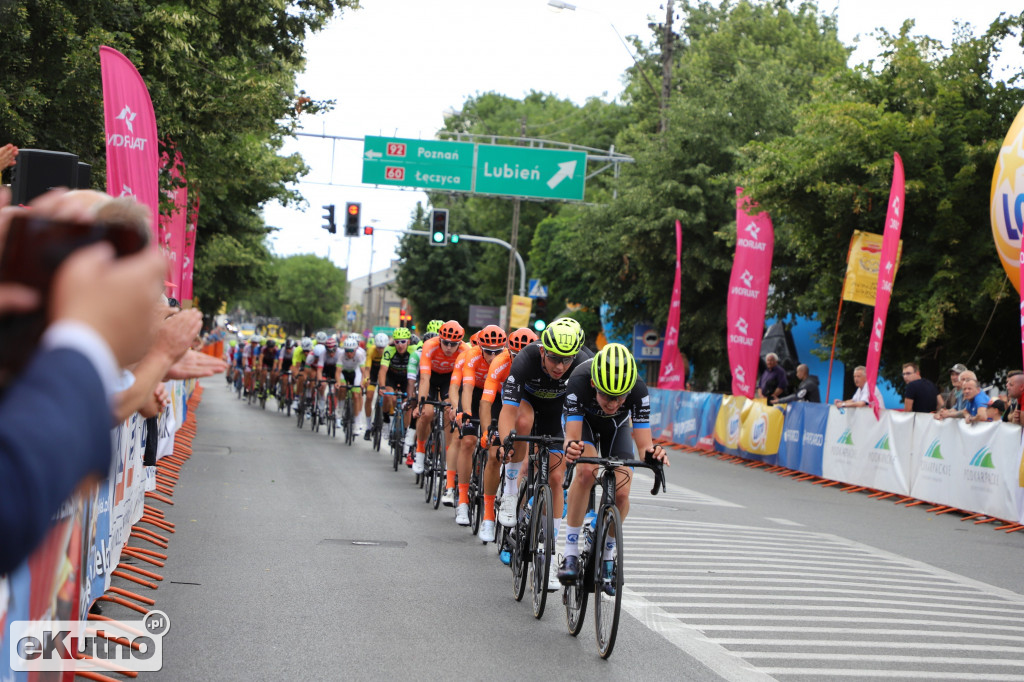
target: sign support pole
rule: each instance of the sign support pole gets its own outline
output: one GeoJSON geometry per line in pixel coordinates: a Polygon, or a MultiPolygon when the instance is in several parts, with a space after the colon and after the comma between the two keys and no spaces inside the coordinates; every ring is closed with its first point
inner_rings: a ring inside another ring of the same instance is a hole
{"type": "Polygon", "coordinates": [[[517,254],[517,246],[520,216],[520,211],[521,199],[515,198],[513,205],[513,219],[510,244],[510,250],[506,294],[506,317],[504,324],[506,328],[510,326],[515,265],[515,257],[517,254]]]}

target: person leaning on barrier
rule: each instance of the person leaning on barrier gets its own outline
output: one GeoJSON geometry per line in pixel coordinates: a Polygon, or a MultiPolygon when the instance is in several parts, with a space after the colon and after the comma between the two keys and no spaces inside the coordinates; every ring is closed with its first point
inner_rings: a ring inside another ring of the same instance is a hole
{"type": "Polygon", "coordinates": [[[805,364],[799,364],[796,370],[796,376],[800,383],[795,393],[779,398],[773,401],[769,400],[769,404],[782,404],[795,401],[802,401],[819,403],[821,402],[818,377],[810,375],[808,366],[805,364]]]}
{"type": "MultiPolygon", "coordinates": [[[[857,389],[852,397],[848,400],[841,400],[837,399],[834,403],[836,407],[842,408],[851,407],[865,407],[869,405],[869,393],[866,380],[866,367],[862,366],[857,366],[853,372],[853,379],[857,389]]],[[[880,406],[884,406],[884,402],[880,391],[876,385],[874,392],[876,399],[880,406]]]]}
{"type": "Polygon", "coordinates": [[[764,359],[766,367],[759,380],[758,384],[756,397],[762,397],[767,398],[770,403],[784,394],[788,387],[788,379],[785,371],[779,364],[779,360],[777,354],[771,352],[766,354],[764,359]]]}
{"type": "Polygon", "coordinates": [[[959,372],[955,381],[957,388],[955,392],[955,399],[953,403],[947,403],[947,407],[938,411],[935,415],[937,419],[956,418],[961,418],[965,416],[964,412],[967,402],[967,397],[964,388],[965,383],[970,380],[978,381],[976,374],[972,371],[965,368],[959,372]]]}
{"type": "MultiPolygon", "coordinates": [[[[57,509],[81,482],[108,475],[111,459],[111,398],[119,381],[119,368],[139,360],[149,345],[152,329],[148,314],[158,299],[166,263],[157,250],[146,248],[134,255],[115,259],[114,249],[106,242],[79,248],[57,268],[48,301],[41,301],[37,291],[15,284],[0,284],[0,315],[29,312],[45,305],[50,324],[26,367],[10,381],[0,399],[0,575],[17,567],[43,538],[57,509]]],[[[28,209],[9,207],[9,193],[0,191],[0,245],[4,240],[12,215],[27,210],[35,217],[84,222],[95,221],[96,207],[113,199],[96,192],[52,191],[36,199],[28,209]]]]}
{"type": "Polygon", "coordinates": [[[1019,370],[1014,370],[1008,373],[1007,382],[1007,396],[1009,401],[1003,414],[1002,421],[1017,424],[1021,424],[1020,403],[1021,396],[1024,391],[1024,373],[1019,370]]]}
{"type": "Polygon", "coordinates": [[[918,365],[912,362],[902,364],[902,375],[906,385],[904,395],[905,399],[904,410],[909,412],[932,413],[944,407],[943,399],[934,383],[921,377],[918,365]]]}
{"type": "Polygon", "coordinates": [[[936,419],[963,418],[967,424],[982,421],[987,421],[988,417],[986,408],[990,401],[989,396],[980,389],[980,385],[976,377],[963,378],[966,372],[961,374],[960,383],[964,399],[964,408],[957,410],[944,410],[936,415],[936,419]]]}

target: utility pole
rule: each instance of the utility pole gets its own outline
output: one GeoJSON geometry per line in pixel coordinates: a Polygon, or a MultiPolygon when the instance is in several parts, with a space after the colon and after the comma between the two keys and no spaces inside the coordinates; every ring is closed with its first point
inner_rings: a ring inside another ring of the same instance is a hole
{"type": "MultiPolygon", "coordinates": [[[[510,243],[511,247],[509,256],[508,271],[506,293],[506,317],[504,321],[506,328],[510,326],[515,267],[515,255],[518,253],[517,248],[521,199],[515,198],[513,205],[513,220],[510,243]]],[[[521,120],[521,137],[525,138],[526,134],[526,120],[525,116],[521,120]]]]}
{"type": "Polygon", "coordinates": [[[671,86],[672,53],[674,36],[672,29],[673,15],[673,0],[666,0],[666,15],[662,54],[663,77],[661,99],[661,116],[659,132],[664,133],[667,129],[668,122],[667,120],[671,86]]]}

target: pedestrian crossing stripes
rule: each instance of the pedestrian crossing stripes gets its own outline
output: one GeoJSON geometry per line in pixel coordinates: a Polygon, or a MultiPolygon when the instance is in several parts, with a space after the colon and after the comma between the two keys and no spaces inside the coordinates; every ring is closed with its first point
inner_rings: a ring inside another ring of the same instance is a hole
{"type": "Polygon", "coordinates": [[[1024,596],[837,536],[793,529],[646,518],[630,515],[625,524],[625,609],[729,680],[800,680],[832,678],[874,680],[1024,680],[1024,596]]]}
{"type": "Polygon", "coordinates": [[[713,506],[735,508],[743,508],[743,505],[738,504],[676,485],[667,486],[667,490],[654,496],[649,494],[654,484],[654,476],[638,470],[634,473],[634,478],[630,491],[630,496],[634,501],[646,504],[655,502],[713,506]]]}

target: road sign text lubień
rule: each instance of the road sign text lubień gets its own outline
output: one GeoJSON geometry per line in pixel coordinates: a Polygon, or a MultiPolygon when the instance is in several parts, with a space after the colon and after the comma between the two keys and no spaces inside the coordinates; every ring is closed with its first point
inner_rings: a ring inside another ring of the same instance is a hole
{"type": "Polygon", "coordinates": [[[582,200],[584,195],[586,164],[586,152],[544,148],[366,136],[364,144],[363,169],[362,179],[363,183],[448,190],[518,197],[570,200],[582,200]]]}

